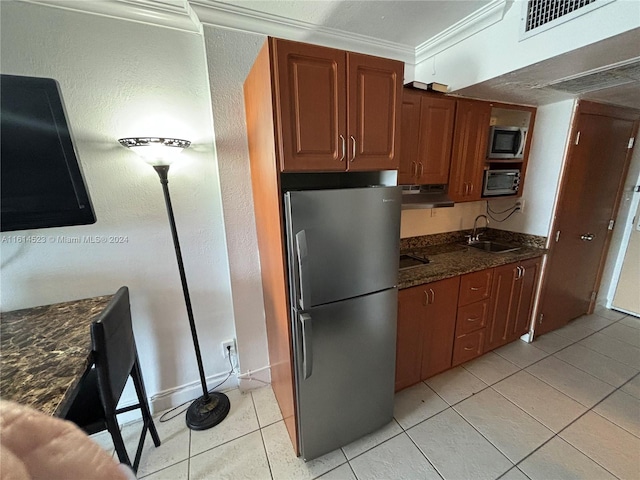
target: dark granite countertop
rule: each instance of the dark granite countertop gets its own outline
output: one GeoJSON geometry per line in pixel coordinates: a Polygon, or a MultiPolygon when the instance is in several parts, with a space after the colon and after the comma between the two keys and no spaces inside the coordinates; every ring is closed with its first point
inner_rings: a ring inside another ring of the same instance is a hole
{"type": "Polygon", "coordinates": [[[464,235],[470,233],[465,231],[403,239],[401,243],[401,253],[416,253],[429,257],[429,264],[406,269],[399,271],[398,288],[401,289],[419,285],[520,261],[543,256],[546,252],[544,245],[544,237],[517,234],[489,229],[486,238],[521,247],[516,251],[500,253],[489,253],[470,247],[464,246],[465,240],[464,235]]]}
{"type": "Polygon", "coordinates": [[[101,313],[114,295],[103,296],[0,313],[0,397],[30,406],[50,415],[60,415],[68,398],[91,363],[91,342],[89,326],[96,316],[101,313]]]}

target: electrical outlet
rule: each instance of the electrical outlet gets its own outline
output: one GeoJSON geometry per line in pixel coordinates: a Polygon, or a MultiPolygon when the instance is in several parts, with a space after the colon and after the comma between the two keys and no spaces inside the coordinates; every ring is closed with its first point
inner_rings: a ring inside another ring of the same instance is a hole
{"type": "Polygon", "coordinates": [[[519,207],[518,213],[524,213],[524,211],[525,201],[522,199],[516,202],[516,206],[519,207]]]}
{"type": "Polygon", "coordinates": [[[231,356],[236,356],[236,350],[235,339],[232,339],[222,342],[222,349],[223,357],[226,358],[230,352],[231,356]],[[228,347],[230,347],[230,350],[228,350],[228,347]]]}

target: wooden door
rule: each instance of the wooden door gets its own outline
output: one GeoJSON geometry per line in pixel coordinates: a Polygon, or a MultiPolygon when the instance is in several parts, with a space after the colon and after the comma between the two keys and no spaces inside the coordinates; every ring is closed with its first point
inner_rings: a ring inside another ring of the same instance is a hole
{"type": "Polygon", "coordinates": [[[560,327],[580,316],[593,311],[611,235],[608,224],[615,219],[624,180],[631,156],[630,139],[637,134],[639,111],[622,108],[600,105],[589,102],[581,102],[578,107],[575,124],[572,130],[570,147],[553,229],[554,240],[551,244],[539,319],[535,328],[536,334],[542,334],[560,327]]]}
{"type": "Polygon", "coordinates": [[[365,171],[398,169],[399,163],[398,151],[400,139],[400,130],[399,125],[402,100],[402,88],[404,64],[398,61],[348,52],[347,57],[348,85],[348,140],[347,145],[348,171],[365,171]]]}
{"type": "Polygon", "coordinates": [[[397,341],[396,348],[396,367],[395,390],[397,391],[420,382],[421,377],[422,353],[422,335],[421,330],[426,311],[426,293],[423,287],[414,287],[398,291],[397,341]]]}
{"type": "Polygon", "coordinates": [[[278,123],[280,170],[284,172],[295,171],[346,171],[347,136],[346,119],[346,53],[342,51],[306,44],[275,39],[271,39],[274,69],[274,80],[276,84],[276,115],[278,123]]]}
{"type": "Polygon", "coordinates": [[[514,306],[512,300],[515,288],[517,288],[518,264],[513,263],[494,268],[491,303],[484,344],[484,352],[488,351],[508,343],[510,335],[509,323],[514,314],[514,306]]]}
{"type": "Polygon", "coordinates": [[[420,117],[420,132],[417,163],[417,184],[448,184],[449,175],[456,103],[454,99],[442,96],[438,97],[431,95],[423,95],[421,100],[420,117]]]}
{"type": "Polygon", "coordinates": [[[455,126],[451,160],[451,169],[449,181],[449,196],[456,202],[476,201],[481,199],[482,179],[484,163],[488,138],[491,107],[490,103],[473,100],[458,100],[456,105],[455,126]]]}
{"type": "Polygon", "coordinates": [[[457,309],[457,300],[460,281],[460,276],[431,283],[424,285],[425,295],[427,299],[426,312],[422,327],[422,358],[421,379],[425,379],[450,368],[452,363],[452,359],[457,309]]]}
{"type": "Polygon", "coordinates": [[[414,90],[408,88],[404,88],[401,110],[401,138],[399,154],[398,185],[409,185],[416,184],[416,175],[418,167],[418,145],[420,138],[420,115],[421,95],[414,90]]]}
{"type": "Polygon", "coordinates": [[[518,339],[523,335],[529,331],[529,327],[533,312],[534,300],[536,289],[540,271],[541,261],[539,257],[520,263],[521,271],[519,278],[517,280],[517,285],[512,302],[514,305],[514,312],[512,326],[508,337],[509,341],[518,339]]]}

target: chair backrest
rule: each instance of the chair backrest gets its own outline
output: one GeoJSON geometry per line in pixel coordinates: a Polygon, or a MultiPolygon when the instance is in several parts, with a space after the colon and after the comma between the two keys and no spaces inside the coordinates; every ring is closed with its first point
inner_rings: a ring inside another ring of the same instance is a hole
{"type": "Polygon", "coordinates": [[[115,411],[117,405],[137,357],[137,352],[132,327],[128,288],[124,286],[119,289],[97,320],[92,323],[91,327],[92,347],[98,379],[98,385],[105,409],[115,411]]]}

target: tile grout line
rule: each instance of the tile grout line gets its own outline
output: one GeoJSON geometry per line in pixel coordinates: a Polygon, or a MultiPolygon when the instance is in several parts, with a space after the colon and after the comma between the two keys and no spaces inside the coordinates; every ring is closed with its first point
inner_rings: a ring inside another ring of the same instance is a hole
{"type": "Polygon", "coordinates": [[[613,391],[592,407],[593,413],[624,430],[636,438],[640,439],[640,435],[633,433],[623,426],[595,411],[595,408],[601,403],[619,391],[623,393],[632,397],[640,402],[640,399],[639,399],[621,389],[623,387],[639,376],[640,376],[640,372],[639,372],[620,386],[613,391]]]}
{"type": "MultiPolygon", "coordinates": [[[[446,480],[445,479],[444,475],[440,471],[432,462],[422,450],[416,443],[409,433],[408,434],[405,430],[405,434],[409,439],[413,445],[417,448],[420,453],[427,461],[438,475],[439,475],[442,480],[446,480]]],[[[429,419],[425,419],[422,423],[428,420],[429,419]]],[[[436,417],[435,416],[435,415],[431,417],[430,418],[436,417]]],[[[441,413],[443,412],[438,412],[441,413]]]]}
{"type": "MultiPolygon", "coordinates": [[[[520,465],[528,458],[556,437],[562,441],[563,441],[592,461],[616,478],[619,478],[611,472],[606,467],[602,465],[585,452],[584,452],[574,445],[559,435],[568,428],[590,412],[597,414],[593,409],[612,395],[622,387],[638,376],[640,373],[639,372],[619,387],[614,386],[614,390],[608,394],[603,398],[591,407],[587,407],[587,410],[580,415],[575,419],[556,433],[551,438],[544,442],[516,464],[516,466],[520,465]]],[[[573,343],[563,348],[568,348],[573,345],[579,342],[581,340],[577,340],[573,343]]],[[[602,418],[619,427],[619,428],[623,428],[603,417],[602,418]]],[[[553,386],[550,387],[554,388],[553,386]]]]}
{"type": "MultiPolygon", "coordinates": [[[[267,461],[267,465],[269,470],[270,478],[274,480],[273,475],[271,464],[264,440],[263,429],[264,428],[261,424],[260,419],[258,415],[252,390],[250,393],[253,406],[256,417],[258,424],[258,431],[260,434],[261,439],[264,453],[267,461]]],[[[276,423],[278,422],[273,422],[276,423]]]]}

